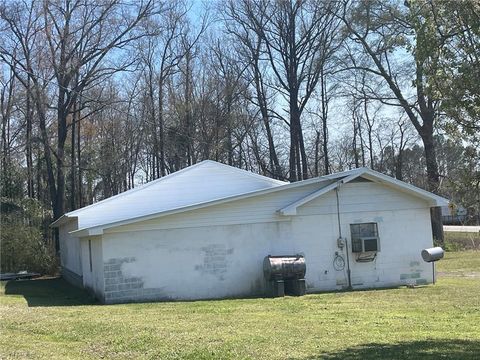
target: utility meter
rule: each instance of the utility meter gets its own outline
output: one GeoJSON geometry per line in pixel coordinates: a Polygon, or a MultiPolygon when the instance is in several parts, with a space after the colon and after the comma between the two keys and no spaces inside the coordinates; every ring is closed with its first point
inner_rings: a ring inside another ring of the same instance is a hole
{"type": "Polygon", "coordinates": [[[338,248],[343,249],[343,248],[345,245],[345,240],[341,237],[340,236],[337,240],[337,244],[338,248]]]}

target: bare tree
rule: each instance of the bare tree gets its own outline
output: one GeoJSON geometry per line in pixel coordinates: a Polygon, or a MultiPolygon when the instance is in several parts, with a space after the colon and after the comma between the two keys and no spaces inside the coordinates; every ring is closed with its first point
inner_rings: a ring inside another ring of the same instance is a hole
{"type": "MultiPolygon", "coordinates": [[[[440,177],[434,140],[434,131],[439,119],[439,112],[440,100],[434,92],[429,91],[430,78],[435,72],[438,66],[439,51],[425,42],[428,38],[428,23],[427,4],[406,2],[402,5],[398,3],[379,1],[354,2],[350,5],[344,1],[342,12],[339,16],[348,32],[353,44],[364,53],[369,61],[365,63],[354,58],[353,68],[368,72],[382,79],[391,92],[387,94],[378,94],[377,99],[389,105],[401,107],[405,112],[421,138],[424,146],[429,191],[439,192],[440,177]],[[409,44],[412,73],[405,74],[405,61],[398,61],[398,51],[404,48],[409,44]],[[414,94],[409,90],[412,83],[414,84],[414,94]]],[[[432,210],[432,222],[435,238],[441,242],[443,238],[443,232],[441,224],[441,211],[438,207],[432,210]]]]}
{"type": "Polygon", "coordinates": [[[241,21],[243,26],[254,30],[261,38],[265,45],[265,54],[268,59],[271,70],[275,77],[275,88],[285,95],[288,106],[290,133],[289,179],[292,181],[308,178],[308,166],[301,120],[301,116],[317,85],[321,72],[326,60],[336,48],[335,43],[339,22],[333,14],[338,2],[290,1],[262,1],[256,2],[248,0],[229,4],[229,12],[234,15],[232,20],[241,21]]]}
{"type": "MultiPolygon", "coordinates": [[[[255,95],[248,98],[259,110],[267,139],[269,154],[269,172],[273,178],[283,179],[284,177],[275,145],[271,123],[273,119],[272,110],[269,105],[270,100],[276,96],[269,94],[267,81],[266,67],[261,58],[265,53],[265,44],[261,36],[258,31],[251,27],[245,13],[237,9],[236,2],[229,2],[227,7],[222,6],[220,10],[223,16],[227,33],[232,36],[233,40],[232,46],[235,50],[237,55],[246,66],[246,71],[245,75],[246,81],[252,83],[255,95]]],[[[255,152],[257,159],[260,154],[257,148],[255,152]]],[[[256,136],[251,139],[258,139],[256,136]]],[[[252,142],[256,145],[256,140],[252,142]]]]}
{"type": "Polygon", "coordinates": [[[40,76],[33,73],[27,41],[30,30],[30,22],[26,24],[20,22],[19,13],[23,8],[14,6],[2,9],[2,18],[8,25],[8,31],[19,43],[23,52],[23,61],[16,61],[13,49],[2,48],[1,55],[4,60],[8,60],[17,73],[25,72],[31,75],[35,93],[35,99],[45,153],[52,206],[55,220],[64,213],[65,184],[65,147],[69,126],[69,120],[80,93],[86,88],[103,79],[127,68],[132,63],[128,59],[119,63],[106,56],[117,50],[124,49],[132,42],[146,35],[140,26],[142,21],[158,11],[158,6],[151,0],[139,3],[121,3],[115,0],[101,3],[77,2],[68,0],[64,2],[56,1],[46,1],[40,6],[33,5],[25,10],[30,10],[34,18],[37,31],[41,31],[49,50],[41,54],[52,68],[56,93],[56,118],[57,126],[55,151],[51,150],[50,140],[47,132],[46,105],[39,82],[40,76]],[[42,17],[44,24],[39,24],[42,17]],[[120,6],[125,11],[120,11],[120,6]]]}

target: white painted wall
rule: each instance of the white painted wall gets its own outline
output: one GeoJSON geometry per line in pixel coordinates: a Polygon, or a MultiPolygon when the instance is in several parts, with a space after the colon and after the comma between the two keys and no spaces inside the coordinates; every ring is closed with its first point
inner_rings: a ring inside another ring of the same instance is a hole
{"type": "MultiPolygon", "coordinates": [[[[378,212],[346,213],[342,214],[342,236],[347,238],[348,243],[352,283],[354,288],[388,287],[403,284],[415,283],[417,275],[427,282],[431,282],[431,266],[423,262],[420,254],[422,249],[432,246],[429,212],[428,208],[411,210],[384,211],[378,212]],[[374,262],[366,263],[359,263],[355,261],[356,254],[351,254],[350,224],[362,222],[377,222],[380,241],[380,249],[374,262]]],[[[340,250],[335,243],[338,236],[338,228],[336,215],[330,215],[307,215],[297,216],[293,221],[293,231],[296,235],[295,239],[297,246],[302,248],[305,255],[308,268],[306,278],[308,291],[319,291],[343,288],[347,283],[347,267],[342,271],[337,271],[332,267],[336,250],[347,260],[345,250],[340,250]]]]}
{"type": "Polygon", "coordinates": [[[61,264],[62,268],[66,268],[68,271],[73,273],[80,277],[82,274],[81,253],[80,244],[80,239],[69,234],[69,232],[77,229],[78,225],[75,218],[66,223],[59,227],[59,238],[60,254],[61,264]]]}
{"type": "Polygon", "coordinates": [[[83,274],[83,286],[93,292],[99,299],[103,299],[104,287],[104,272],[103,257],[102,240],[101,236],[93,236],[95,237],[83,238],[81,241],[81,254],[83,274]],[[89,239],[91,243],[91,269],[90,266],[90,258],[89,239]]]}
{"type": "Polygon", "coordinates": [[[291,253],[291,248],[289,244],[291,226],[289,222],[220,226],[167,230],[144,231],[133,233],[131,232],[103,235],[105,260],[133,257],[135,261],[122,264],[122,276],[129,278],[140,277],[143,281],[143,289],[157,289],[160,298],[191,299],[258,295],[264,293],[264,282],[262,268],[263,258],[270,253],[291,253]]]}
{"type": "MultiPolygon", "coordinates": [[[[265,285],[262,266],[265,255],[293,254],[300,253],[306,257],[307,271],[306,279],[308,291],[334,290],[346,286],[346,273],[333,270],[334,253],[339,250],[336,245],[338,231],[335,196],[334,191],[300,207],[297,216],[285,217],[276,214],[276,210],[315,190],[315,185],[233,202],[116,228],[103,235],[103,263],[120,260],[122,278],[139,279],[144,293],[154,294],[158,298],[190,299],[245,296],[263,293],[265,285]]],[[[342,234],[350,240],[350,223],[377,221],[381,248],[375,263],[355,263],[353,253],[350,259],[354,288],[391,286],[415,282],[419,278],[431,283],[431,266],[421,260],[420,252],[423,248],[432,246],[432,239],[429,210],[425,202],[392,190],[386,186],[372,183],[357,182],[342,186],[340,193],[342,234]]]]}
{"type": "MultiPolygon", "coordinates": [[[[370,263],[360,263],[355,261],[356,254],[349,252],[351,268],[352,284],[354,288],[381,287],[415,283],[418,277],[428,282],[432,282],[432,267],[421,259],[421,250],[433,246],[429,208],[423,200],[393,190],[386,186],[370,182],[355,182],[341,186],[339,193],[341,230],[342,236],[347,238],[350,251],[351,249],[350,224],[372,222],[377,222],[380,241],[380,250],[375,261],[370,263]]],[[[307,287],[314,291],[330,289],[346,282],[346,272],[335,271],[332,265],[335,251],[339,251],[336,245],[338,235],[338,222],[336,214],[336,198],[333,191],[300,207],[293,222],[294,230],[298,241],[304,245],[308,264],[317,264],[318,268],[317,272],[307,272],[307,287]],[[314,259],[310,258],[312,254],[318,254],[314,259]],[[329,265],[330,269],[325,268],[325,264],[329,265]]],[[[340,253],[346,259],[345,250],[340,253]]]]}

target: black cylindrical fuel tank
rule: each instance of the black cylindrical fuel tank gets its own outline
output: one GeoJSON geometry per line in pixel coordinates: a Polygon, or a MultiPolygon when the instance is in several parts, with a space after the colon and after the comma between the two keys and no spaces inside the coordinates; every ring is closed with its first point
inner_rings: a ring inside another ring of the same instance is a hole
{"type": "Polygon", "coordinates": [[[267,281],[284,279],[282,280],[303,279],[306,272],[306,266],[304,257],[300,255],[272,256],[270,255],[265,257],[263,264],[264,276],[267,281]]]}

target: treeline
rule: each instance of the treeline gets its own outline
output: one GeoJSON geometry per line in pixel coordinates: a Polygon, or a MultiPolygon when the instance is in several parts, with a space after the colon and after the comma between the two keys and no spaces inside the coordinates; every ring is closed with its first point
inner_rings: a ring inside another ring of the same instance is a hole
{"type": "Polygon", "coordinates": [[[48,237],[48,222],[70,211],[168,174],[207,158],[279,179],[296,181],[364,165],[448,197],[475,213],[479,212],[480,177],[479,173],[480,53],[480,7],[477,1],[403,1],[339,1],[233,0],[203,5],[186,1],[119,1],[45,0],[25,2],[5,1],[0,4],[0,42],[1,178],[2,218],[7,219],[13,208],[24,215],[12,217],[23,224],[42,223],[43,236],[48,237]],[[25,199],[35,202],[42,210],[37,222],[23,204],[25,199]]]}

